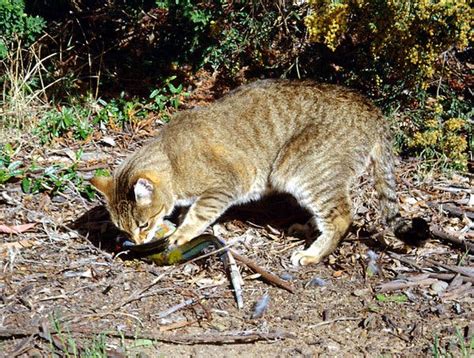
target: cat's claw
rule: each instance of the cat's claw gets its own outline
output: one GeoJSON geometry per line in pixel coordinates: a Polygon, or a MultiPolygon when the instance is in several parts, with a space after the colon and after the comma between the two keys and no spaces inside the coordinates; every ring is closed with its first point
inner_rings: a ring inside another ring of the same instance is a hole
{"type": "Polygon", "coordinates": [[[172,249],[173,249],[180,246],[185,244],[190,241],[190,240],[185,237],[174,237],[174,235],[172,235],[169,239],[169,248],[172,249]]]}
{"type": "Polygon", "coordinates": [[[291,261],[293,266],[295,267],[302,266],[306,266],[306,265],[319,263],[322,259],[323,258],[319,255],[312,253],[307,250],[298,250],[293,253],[291,257],[291,261]]]}

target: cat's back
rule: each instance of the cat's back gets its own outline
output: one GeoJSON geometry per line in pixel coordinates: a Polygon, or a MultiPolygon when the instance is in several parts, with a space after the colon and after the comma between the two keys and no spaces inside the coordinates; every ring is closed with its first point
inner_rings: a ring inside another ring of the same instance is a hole
{"type": "MultiPolygon", "coordinates": [[[[347,118],[365,116],[375,122],[380,121],[381,117],[380,111],[367,98],[353,90],[341,86],[328,84],[322,84],[309,80],[275,80],[270,79],[257,81],[239,87],[207,106],[180,112],[175,118],[176,125],[180,126],[187,122],[198,124],[202,122],[226,125],[233,125],[236,121],[240,126],[250,122],[255,122],[265,125],[267,120],[274,122],[279,120],[295,123],[304,123],[308,121],[329,122],[335,123],[344,117],[347,125],[347,118]]],[[[371,124],[365,120],[365,124],[371,124]]]]}
{"type": "Polygon", "coordinates": [[[309,125],[318,126],[330,136],[332,132],[345,129],[350,137],[360,135],[365,138],[375,138],[387,132],[386,124],[378,108],[369,100],[355,91],[336,85],[318,83],[308,80],[259,80],[247,85],[239,87],[208,106],[179,112],[164,130],[164,136],[173,137],[172,141],[188,142],[204,138],[213,138],[217,141],[234,141],[239,139],[243,142],[263,143],[267,147],[280,146],[309,125]]]}

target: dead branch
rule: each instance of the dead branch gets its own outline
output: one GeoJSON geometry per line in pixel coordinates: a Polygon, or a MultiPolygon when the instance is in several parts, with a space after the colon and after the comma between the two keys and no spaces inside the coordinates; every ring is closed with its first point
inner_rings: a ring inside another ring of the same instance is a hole
{"type": "MultiPolygon", "coordinates": [[[[474,270],[470,268],[454,266],[452,265],[447,265],[436,261],[430,258],[424,258],[429,264],[430,267],[441,267],[451,272],[458,273],[462,276],[470,278],[474,278],[474,270]]],[[[393,258],[409,265],[421,271],[426,271],[426,268],[419,265],[413,261],[398,254],[390,252],[387,253],[393,258]]]]}
{"type": "MultiPolygon", "coordinates": [[[[139,334],[130,332],[120,332],[93,330],[76,327],[72,327],[67,331],[71,334],[76,334],[85,335],[90,337],[102,334],[112,337],[131,339],[146,339],[164,343],[192,345],[199,344],[210,344],[215,345],[253,343],[259,341],[270,341],[286,339],[294,339],[297,337],[292,333],[280,331],[265,333],[242,331],[238,332],[214,334],[202,334],[196,335],[186,334],[182,335],[174,334],[163,334],[151,332],[143,332],[139,334]]],[[[38,328],[33,327],[25,328],[8,327],[6,328],[0,328],[0,340],[6,340],[16,338],[22,338],[42,334],[38,328]]],[[[56,336],[60,332],[50,332],[51,335],[56,336]]]]}
{"type": "Polygon", "coordinates": [[[449,265],[442,263],[430,258],[426,258],[425,260],[430,263],[432,267],[441,267],[449,271],[461,274],[461,275],[469,277],[474,278],[474,270],[473,268],[450,265],[449,265]]]}
{"type": "Polygon", "coordinates": [[[458,237],[455,234],[446,232],[439,227],[431,224],[430,229],[431,233],[434,238],[454,245],[463,248],[467,252],[474,255],[474,245],[470,243],[465,240],[458,237]]]}
{"type": "Polygon", "coordinates": [[[427,278],[427,279],[415,281],[396,280],[381,284],[376,287],[376,291],[381,293],[395,291],[409,288],[414,287],[426,287],[432,284],[437,281],[437,279],[431,278],[427,278]]]}
{"type": "Polygon", "coordinates": [[[441,273],[431,273],[427,276],[430,278],[434,278],[445,281],[450,281],[457,277],[458,277],[464,282],[469,282],[474,283],[474,278],[472,277],[460,276],[459,274],[441,273]]]}
{"type": "Polygon", "coordinates": [[[283,280],[279,277],[265,270],[254,262],[247,258],[237,253],[232,249],[231,252],[235,259],[247,266],[255,272],[260,274],[263,279],[272,284],[278,287],[285,289],[291,293],[295,293],[295,288],[287,282],[283,280]]]}
{"type": "Polygon", "coordinates": [[[447,203],[429,202],[428,201],[428,206],[433,207],[431,208],[442,210],[440,211],[446,212],[451,216],[463,218],[465,216],[471,220],[474,220],[474,212],[468,210],[464,210],[461,208],[455,205],[447,203]]]}

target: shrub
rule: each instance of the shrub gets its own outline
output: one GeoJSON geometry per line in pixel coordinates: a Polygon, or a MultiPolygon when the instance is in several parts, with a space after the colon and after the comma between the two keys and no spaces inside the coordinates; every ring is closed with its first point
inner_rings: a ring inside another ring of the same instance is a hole
{"type": "Polygon", "coordinates": [[[454,46],[464,48],[473,37],[473,31],[470,25],[473,13],[468,1],[462,0],[445,0],[433,1],[425,0],[403,1],[341,0],[308,0],[312,11],[305,19],[310,41],[324,44],[338,56],[351,56],[357,79],[362,81],[371,80],[374,88],[380,88],[384,84],[392,84],[398,81],[403,81],[407,87],[420,86],[427,89],[429,81],[435,74],[437,61],[440,55],[454,46]]]}
{"type": "Polygon", "coordinates": [[[25,13],[25,5],[23,0],[0,0],[0,60],[7,56],[9,46],[13,40],[22,40],[25,47],[28,47],[42,31],[45,25],[45,21],[40,16],[30,16],[25,13]]]}

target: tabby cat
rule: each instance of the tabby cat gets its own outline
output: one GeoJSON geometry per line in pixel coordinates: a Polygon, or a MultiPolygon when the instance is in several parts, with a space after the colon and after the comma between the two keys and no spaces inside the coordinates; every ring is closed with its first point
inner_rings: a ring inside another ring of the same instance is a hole
{"type": "Polygon", "coordinates": [[[291,259],[294,265],[305,265],[318,262],[333,251],[352,223],[350,192],[351,185],[370,163],[374,167],[375,183],[385,220],[401,234],[411,231],[413,224],[400,218],[397,202],[389,129],[379,110],[364,97],[350,90],[333,85],[319,84],[310,81],[265,80],[241,87],[207,107],[181,111],[159,133],[155,138],[124,161],[111,177],[94,177],[91,183],[105,196],[113,224],[128,234],[137,244],[152,240],[162,220],[177,206],[191,205],[183,222],[169,239],[172,245],[180,245],[200,234],[227,209],[234,205],[258,199],[270,191],[290,193],[314,215],[313,219],[321,234],[307,249],[294,252],[291,259]]]}

